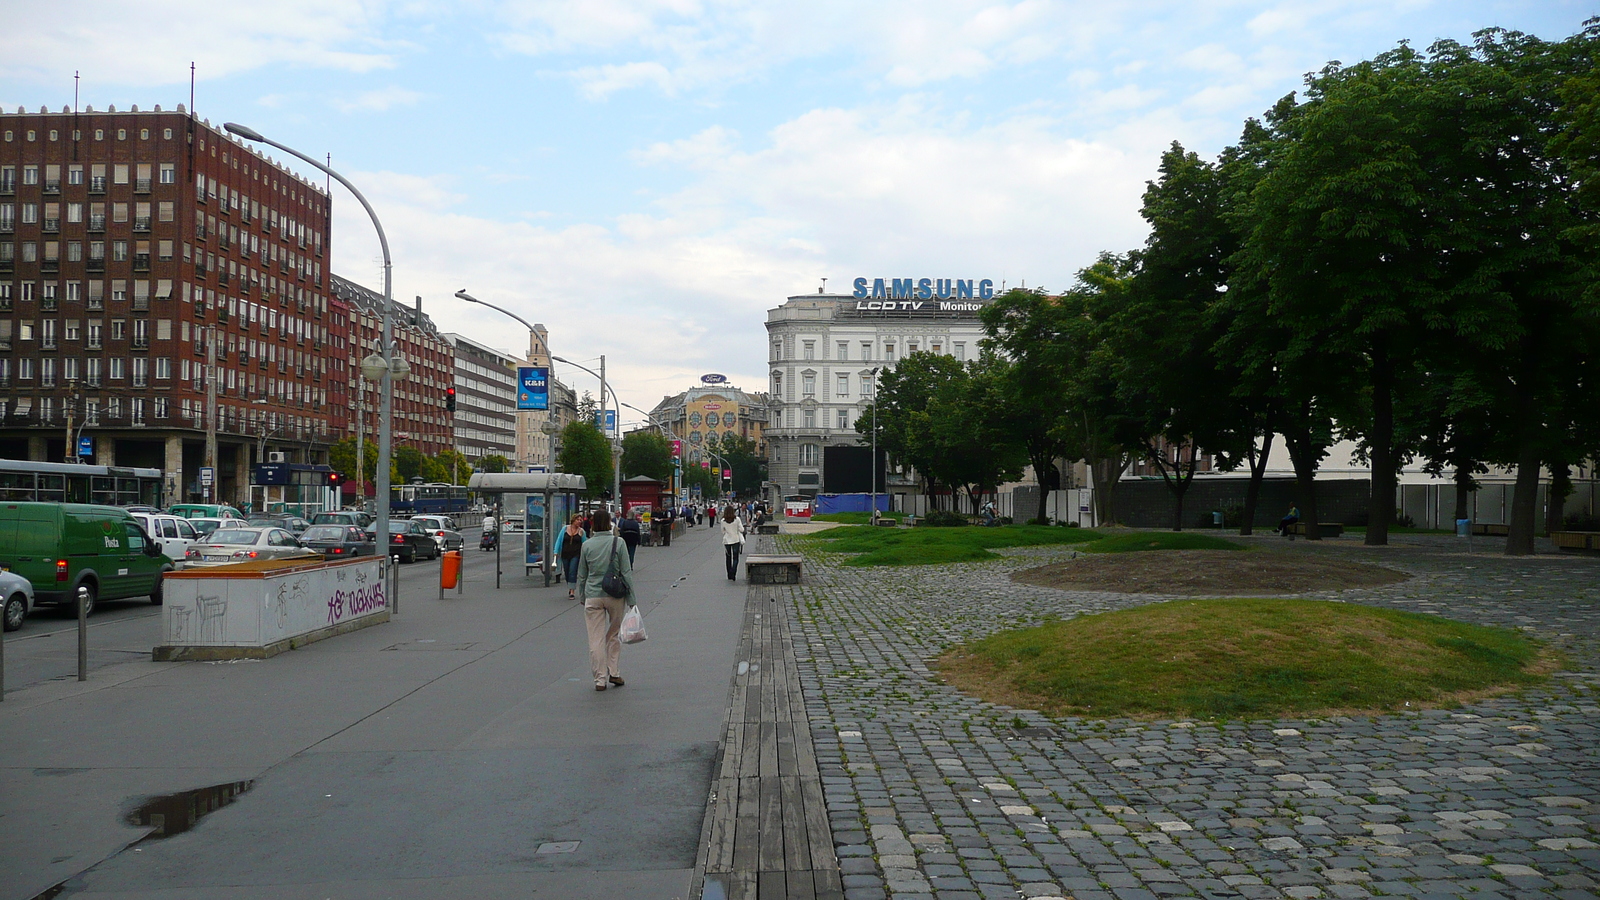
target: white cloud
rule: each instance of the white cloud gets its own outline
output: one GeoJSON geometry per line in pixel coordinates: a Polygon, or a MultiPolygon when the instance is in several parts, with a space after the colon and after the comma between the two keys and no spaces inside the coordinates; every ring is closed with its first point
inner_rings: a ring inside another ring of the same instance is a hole
{"type": "Polygon", "coordinates": [[[425,97],[422,93],[397,86],[391,86],[363,92],[348,100],[330,99],[330,104],[343,112],[381,112],[395,107],[413,105],[425,97]]]}
{"type": "MultiPolygon", "coordinates": [[[[27,28],[0,28],[0,80],[55,81],[81,71],[86,101],[101,104],[107,86],[177,85],[189,80],[189,61],[194,61],[200,79],[213,79],[276,63],[364,73],[394,66],[395,58],[373,38],[379,31],[378,5],[354,0],[275,0],[271,3],[219,3],[202,0],[161,0],[137,6],[137,18],[129,18],[131,7],[119,0],[79,0],[75,2],[29,3],[27,28]]],[[[115,103],[123,98],[114,96],[105,99],[115,103]]]]}

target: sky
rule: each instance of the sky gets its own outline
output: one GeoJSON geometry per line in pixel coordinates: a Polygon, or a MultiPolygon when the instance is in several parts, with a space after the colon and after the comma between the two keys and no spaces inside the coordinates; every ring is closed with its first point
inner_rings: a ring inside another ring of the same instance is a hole
{"type": "MultiPolygon", "coordinates": [[[[714,372],[751,391],[766,386],[765,313],[793,294],[848,290],[854,277],[973,278],[1061,290],[1102,251],[1128,251],[1145,241],[1139,196],[1172,141],[1211,158],[1239,137],[1242,126],[1331,60],[1354,63],[1406,41],[1418,47],[1495,26],[1559,40],[1600,10],[1578,0],[1143,0],[917,0],[758,2],[747,0],[83,0],[0,0],[0,106],[60,109],[77,101],[96,109],[188,105],[193,62],[195,111],[215,125],[236,121],[332,166],[362,190],[381,219],[393,253],[394,297],[410,304],[416,296],[441,328],[511,352],[526,350],[525,329],[499,313],[454,299],[459,288],[549,329],[552,352],[595,369],[600,354],[623,402],[647,408],[714,372]]],[[[374,230],[357,202],[335,185],[332,271],[381,291],[381,260],[374,230]]],[[[557,378],[596,393],[595,379],[558,364],[557,378]]],[[[314,169],[289,158],[290,168],[321,181],[314,169]]]]}

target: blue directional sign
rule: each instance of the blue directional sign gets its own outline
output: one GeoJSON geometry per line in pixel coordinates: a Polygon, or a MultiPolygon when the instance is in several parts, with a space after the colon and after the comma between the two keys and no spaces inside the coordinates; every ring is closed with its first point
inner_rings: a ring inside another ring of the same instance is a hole
{"type": "Polygon", "coordinates": [[[518,367],[518,385],[517,410],[547,410],[549,406],[549,395],[548,391],[549,371],[548,367],[518,367]]]}
{"type": "Polygon", "coordinates": [[[602,431],[608,437],[614,436],[617,428],[616,410],[612,409],[608,409],[603,412],[604,418],[603,425],[600,420],[601,414],[596,412],[596,424],[602,431]]]}
{"type": "Polygon", "coordinates": [[[92,457],[94,453],[92,437],[79,437],[78,442],[77,452],[80,457],[92,457]]]}

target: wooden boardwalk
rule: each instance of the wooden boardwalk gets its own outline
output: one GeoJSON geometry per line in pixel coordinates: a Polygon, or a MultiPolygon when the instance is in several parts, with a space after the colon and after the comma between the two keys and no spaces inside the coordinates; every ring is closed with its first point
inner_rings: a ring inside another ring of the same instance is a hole
{"type": "Polygon", "coordinates": [[[785,587],[753,585],[748,590],[738,669],[733,680],[723,746],[703,829],[695,887],[690,896],[699,900],[843,900],[843,891],[788,628],[788,610],[782,596],[785,587]]]}

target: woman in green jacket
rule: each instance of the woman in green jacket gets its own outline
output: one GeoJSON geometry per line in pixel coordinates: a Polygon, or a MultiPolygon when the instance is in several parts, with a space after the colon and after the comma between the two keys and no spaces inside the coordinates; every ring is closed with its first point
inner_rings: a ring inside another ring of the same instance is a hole
{"type": "Polygon", "coordinates": [[[595,691],[603,691],[612,685],[619,687],[625,685],[619,668],[621,645],[619,633],[626,608],[635,603],[631,561],[622,538],[613,532],[610,514],[604,510],[597,510],[592,517],[593,536],[583,543],[578,559],[576,586],[579,601],[583,602],[595,691]],[[625,586],[625,596],[621,598],[610,597],[601,587],[604,576],[614,568],[625,586]]]}

